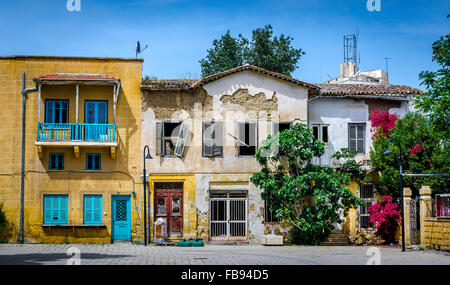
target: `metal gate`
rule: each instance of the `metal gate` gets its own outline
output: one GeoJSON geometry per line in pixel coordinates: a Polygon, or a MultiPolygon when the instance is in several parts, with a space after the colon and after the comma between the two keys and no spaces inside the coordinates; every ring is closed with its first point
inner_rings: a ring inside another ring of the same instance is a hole
{"type": "Polygon", "coordinates": [[[419,197],[414,198],[416,199],[411,199],[410,206],[410,238],[411,244],[417,244],[420,242],[419,239],[419,230],[420,228],[418,223],[420,219],[418,218],[419,208],[418,210],[419,204],[419,197]]]}
{"type": "Polygon", "coordinates": [[[210,237],[211,241],[245,241],[248,239],[247,234],[247,193],[221,192],[223,193],[212,192],[210,195],[210,237]]]}

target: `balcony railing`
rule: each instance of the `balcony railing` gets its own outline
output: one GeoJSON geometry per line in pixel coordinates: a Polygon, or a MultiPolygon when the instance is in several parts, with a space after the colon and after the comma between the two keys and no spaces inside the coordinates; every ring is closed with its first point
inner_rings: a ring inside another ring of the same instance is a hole
{"type": "Polygon", "coordinates": [[[82,141],[103,142],[116,142],[116,128],[115,124],[92,124],[70,123],[38,123],[37,141],[60,142],[82,141]]]}

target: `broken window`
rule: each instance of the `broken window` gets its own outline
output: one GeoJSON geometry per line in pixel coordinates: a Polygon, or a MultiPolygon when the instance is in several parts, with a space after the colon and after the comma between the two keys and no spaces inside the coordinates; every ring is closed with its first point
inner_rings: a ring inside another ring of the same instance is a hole
{"type": "Polygon", "coordinates": [[[365,153],[365,127],[366,127],[365,123],[350,123],[352,124],[348,124],[349,134],[349,140],[348,144],[350,150],[355,150],[359,153],[365,153]]]}
{"type": "Polygon", "coordinates": [[[239,155],[254,155],[256,154],[257,146],[257,123],[251,122],[244,122],[242,123],[238,123],[239,132],[238,143],[238,151],[239,155]]]}
{"type": "Polygon", "coordinates": [[[156,154],[164,156],[174,156],[182,157],[184,154],[184,150],[187,138],[189,133],[189,129],[187,124],[178,122],[177,123],[169,122],[156,122],[156,154]]]}
{"type": "Polygon", "coordinates": [[[276,133],[281,132],[285,130],[290,128],[290,122],[274,122],[273,125],[273,135],[278,134],[276,133]]]}
{"type": "Polygon", "coordinates": [[[203,122],[202,135],[203,140],[202,147],[202,155],[205,157],[221,157],[223,153],[222,125],[222,123],[216,122],[203,122]]]}

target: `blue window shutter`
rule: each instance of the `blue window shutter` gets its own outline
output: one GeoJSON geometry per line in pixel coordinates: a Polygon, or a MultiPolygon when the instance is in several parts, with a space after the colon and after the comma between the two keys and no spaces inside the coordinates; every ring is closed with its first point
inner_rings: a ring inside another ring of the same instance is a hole
{"type": "Polygon", "coordinates": [[[84,198],[84,223],[87,224],[101,224],[102,222],[102,196],[100,195],[85,195],[84,198]]]}
{"type": "Polygon", "coordinates": [[[68,199],[67,195],[44,195],[44,224],[68,224],[68,199]]]}
{"type": "Polygon", "coordinates": [[[51,224],[52,222],[52,200],[50,196],[45,195],[44,198],[44,224],[51,224]]]}

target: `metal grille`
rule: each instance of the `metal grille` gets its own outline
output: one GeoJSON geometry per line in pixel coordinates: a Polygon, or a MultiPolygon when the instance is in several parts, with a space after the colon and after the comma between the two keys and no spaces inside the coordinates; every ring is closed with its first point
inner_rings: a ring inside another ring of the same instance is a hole
{"type": "Polygon", "coordinates": [[[418,211],[418,205],[419,205],[418,201],[418,197],[415,199],[411,199],[410,206],[410,240],[412,244],[420,243],[419,242],[419,231],[417,215],[418,211]]]}
{"type": "Polygon", "coordinates": [[[127,201],[125,200],[117,200],[116,203],[116,221],[126,221],[127,219],[127,201]]]}
{"type": "Polygon", "coordinates": [[[375,192],[374,185],[372,184],[360,184],[359,189],[359,197],[364,200],[364,205],[359,207],[359,227],[362,228],[373,228],[373,224],[371,223],[370,222],[370,214],[368,210],[371,205],[375,203],[375,192]]]}
{"type": "Polygon", "coordinates": [[[210,194],[210,222],[211,240],[245,240],[247,237],[247,199],[246,194],[228,193],[224,193],[220,194],[210,194]]]}

